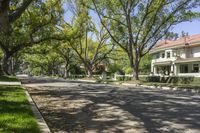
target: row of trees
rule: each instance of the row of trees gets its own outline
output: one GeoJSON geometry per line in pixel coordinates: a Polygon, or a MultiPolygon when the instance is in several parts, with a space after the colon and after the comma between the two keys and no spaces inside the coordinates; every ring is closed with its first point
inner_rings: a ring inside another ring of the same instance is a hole
{"type": "Polygon", "coordinates": [[[107,62],[113,59],[113,62],[117,62],[121,55],[113,56],[120,53],[116,51],[123,51],[123,55],[129,62],[129,67],[132,70],[134,78],[138,80],[139,67],[142,64],[141,61],[158,41],[171,36],[170,30],[176,24],[194,19],[199,17],[199,13],[192,10],[200,6],[200,2],[197,0],[182,0],[178,1],[170,0],[78,0],[69,0],[65,1],[59,0],[25,0],[21,1],[9,0],[0,0],[0,47],[3,53],[3,56],[1,62],[1,74],[10,74],[9,67],[12,59],[18,62],[31,64],[32,68],[39,68],[43,71],[48,72],[43,74],[49,74],[56,73],[56,67],[64,62],[67,73],[78,66],[83,65],[88,75],[91,76],[93,71],[103,62],[107,62]],[[70,19],[66,20],[65,18],[68,14],[72,14],[70,19]]]}

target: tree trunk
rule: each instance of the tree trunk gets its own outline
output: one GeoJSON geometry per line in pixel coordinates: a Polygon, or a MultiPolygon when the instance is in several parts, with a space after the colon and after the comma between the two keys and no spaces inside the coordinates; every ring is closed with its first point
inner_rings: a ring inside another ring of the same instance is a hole
{"type": "Polygon", "coordinates": [[[133,75],[135,79],[135,80],[139,80],[139,66],[140,60],[138,59],[138,55],[136,55],[136,56],[133,69],[134,69],[133,74],[133,75]]]}
{"type": "Polygon", "coordinates": [[[92,76],[92,70],[91,69],[87,69],[87,73],[89,78],[93,77],[92,76]]]}
{"type": "Polygon", "coordinates": [[[64,76],[65,78],[69,78],[69,72],[68,65],[65,66],[65,71],[64,76]]]}
{"type": "Polygon", "coordinates": [[[136,66],[136,63],[133,69],[133,77],[136,79],[134,80],[139,80],[139,65],[137,64],[136,66]]]}
{"type": "Polygon", "coordinates": [[[5,53],[4,52],[4,56],[2,60],[2,65],[1,63],[2,67],[2,70],[3,74],[8,75],[10,75],[9,68],[9,64],[8,63],[10,56],[5,53]]]}
{"type": "Polygon", "coordinates": [[[6,36],[10,34],[10,29],[9,16],[8,11],[9,13],[9,1],[7,0],[2,0],[4,1],[1,0],[0,3],[0,31],[2,31],[5,36],[6,34],[6,36]]]}

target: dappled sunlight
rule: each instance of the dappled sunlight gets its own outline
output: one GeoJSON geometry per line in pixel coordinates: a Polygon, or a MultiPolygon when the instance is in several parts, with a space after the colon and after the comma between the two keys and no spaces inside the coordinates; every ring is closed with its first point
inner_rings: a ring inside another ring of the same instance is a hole
{"type": "Polygon", "coordinates": [[[143,133],[148,132],[157,133],[169,133],[173,132],[175,133],[184,132],[186,133],[200,131],[200,104],[199,106],[200,98],[199,94],[194,94],[186,92],[176,91],[171,91],[156,89],[148,89],[136,87],[129,87],[109,85],[102,84],[76,83],[65,82],[65,86],[41,86],[29,88],[29,91],[34,100],[47,121],[48,124],[54,132],[104,132],[108,133],[115,132],[139,132],[143,133]],[[67,87],[66,84],[70,84],[67,87]]]}
{"type": "Polygon", "coordinates": [[[109,122],[120,121],[114,125],[111,126],[106,128],[107,129],[101,131],[110,132],[118,132],[116,131],[120,130],[124,132],[128,132],[135,131],[140,128],[142,132],[143,131],[144,131],[142,126],[143,124],[140,120],[139,118],[133,116],[133,115],[117,106],[114,106],[110,104],[99,104],[95,105],[98,107],[97,109],[93,110],[96,114],[96,118],[93,118],[92,121],[101,122],[109,122]]]}

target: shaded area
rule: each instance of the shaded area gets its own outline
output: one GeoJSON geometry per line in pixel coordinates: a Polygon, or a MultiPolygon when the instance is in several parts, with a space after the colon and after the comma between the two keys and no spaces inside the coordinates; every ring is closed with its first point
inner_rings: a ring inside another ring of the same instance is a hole
{"type": "Polygon", "coordinates": [[[167,133],[200,132],[200,95],[185,92],[177,91],[176,92],[152,89],[136,88],[98,84],[74,84],[68,83],[68,86],[62,87],[37,87],[29,88],[30,93],[40,109],[51,129],[55,132],[109,132],[116,132],[120,133],[127,132],[131,132],[167,133]]]}
{"type": "Polygon", "coordinates": [[[8,81],[9,82],[14,81],[18,81],[18,79],[14,76],[0,76],[0,81],[8,81]]]}
{"type": "Polygon", "coordinates": [[[0,132],[7,133],[38,133],[40,132],[35,119],[32,112],[29,104],[24,93],[22,88],[18,86],[0,86],[0,132]]]}
{"type": "Polygon", "coordinates": [[[34,77],[28,77],[30,78],[24,77],[25,78],[21,77],[19,78],[22,83],[25,84],[38,84],[43,83],[41,84],[48,83],[84,83],[91,84],[95,84],[97,83],[89,82],[85,82],[81,81],[71,80],[61,79],[63,78],[59,79],[60,78],[56,79],[49,78],[47,77],[48,78],[38,77],[40,78],[34,77]]]}

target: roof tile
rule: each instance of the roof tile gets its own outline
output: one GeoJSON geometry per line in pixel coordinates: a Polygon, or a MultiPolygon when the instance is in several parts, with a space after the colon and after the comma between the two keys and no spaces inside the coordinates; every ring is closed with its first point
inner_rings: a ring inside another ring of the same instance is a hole
{"type": "Polygon", "coordinates": [[[175,46],[184,45],[188,43],[191,44],[196,42],[200,42],[200,34],[195,34],[197,35],[193,35],[180,38],[176,40],[164,40],[160,41],[154,46],[152,50],[163,48],[165,48],[175,46]]]}

